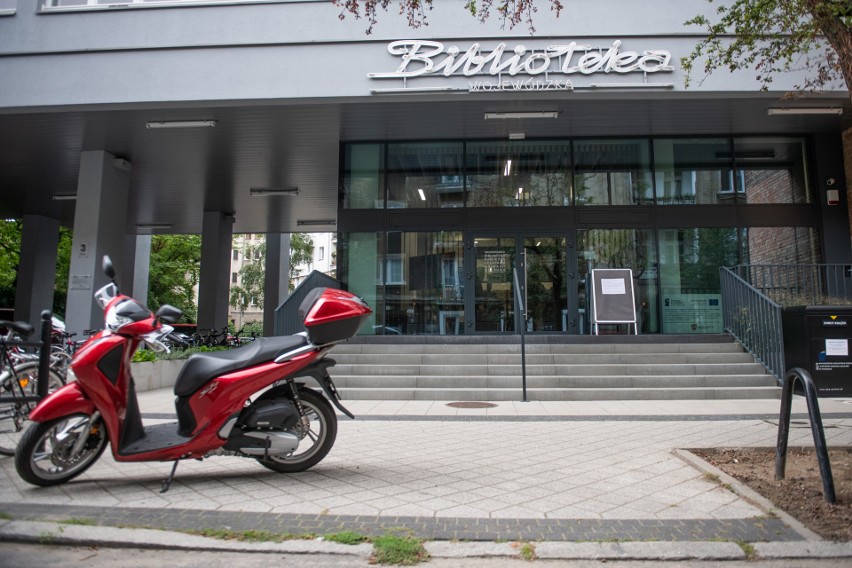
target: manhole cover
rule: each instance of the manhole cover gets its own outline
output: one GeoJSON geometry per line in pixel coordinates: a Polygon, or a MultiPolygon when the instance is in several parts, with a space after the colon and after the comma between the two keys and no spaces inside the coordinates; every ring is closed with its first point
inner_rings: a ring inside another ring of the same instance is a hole
{"type": "Polygon", "coordinates": [[[480,408],[492,408],[497,406],[496,404],[487,402],[469,401],[464,401],[460,402],[455,402],[447,403],[447,406],[455,408],[473,409],[480,408]]]}

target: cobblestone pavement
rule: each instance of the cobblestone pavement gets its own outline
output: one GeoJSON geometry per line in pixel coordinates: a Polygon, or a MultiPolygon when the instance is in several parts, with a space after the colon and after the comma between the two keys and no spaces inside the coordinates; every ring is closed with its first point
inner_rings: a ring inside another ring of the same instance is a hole
{"type": "MultiPolygon", "coordinates": [[[[247,459],[223,457],[181,463],[170,491],[158,493],[171,465],[164,463],[116,463],[107,453],[89,471],[70,483],[52,488],[31,487],[18,478],[12,458],[0,458],[0,511],[15,519],[46,520],[85,518],[104,525],[184,529],[223,528],[323,534],[351,529],[368,535],[405,527],[421,537],[437,540],[660,541],[799,541],[808,537],[777,518],[768,518],[765,510],[729,490],[680,457],[672,450],[703,447],[774,446],[778,419],[764,409],[778,406],[778,401],[741,406],[733,413],[696,416],[700,401],[680,403],[681,415],[660,410],[659,406],[637,411],[638,400],[633,413],[574,415],[549,412],[536,415],[506,410],[503,414],[405,415],[385,413],[390,405],[351,405],[363,413],[362,420],[341,419],[336,445],[325,460],[306,473],[287,475],[272,472],[247,459]]],[[[836,405],[823,416],[828,446],[852,446],[852,407],[836,405]]],[[[812,446],[808,421],[796,405],[789,446],[812,446]]],[[[167,412],[154,405],[147,418],[163,418],[167,412]]]]}

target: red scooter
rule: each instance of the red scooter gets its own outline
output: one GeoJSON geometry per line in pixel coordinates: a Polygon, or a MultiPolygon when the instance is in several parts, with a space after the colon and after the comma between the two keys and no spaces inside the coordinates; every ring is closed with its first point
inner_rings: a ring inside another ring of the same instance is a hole
{"type": "Polygon", "coordinates": [[[49,395],[30,414],[31,425],[18,444],[14,463],[23,480],[38,486],[59,485],[81,474],[99,458],[109,441],[115,461],[174,461],[171,471],[161,490],[169,490],[179,460],[225,455],[254,458],[271,470],[286,473],[304,471],[325,458],[336,438],[337,420],[331,404],[351,418],[355,417],[342,406],[328,370],[336,362],[324,357],[335,344],[353,337],[372,311],[361,299],[345,291],[323,288],[311,291],[298,308],[307,331],[290,336],[262,338],[235,350],[193,354],[181,369],[174,387],[177,422],[143,426],[130,365],[133,355],[143,342],[156,349],[164,349],[160,340],[172,330],[160,321],[174,323],[182,312],[167,304],[154,313],[137,301],[119,293],[111,260],[104,256],[103,269],[111,281],[94,295],[105,311],[105,329],[92,337],[77,350],[70,365],[77,379],[49,395]],[[313,377],[327,397],[295,380],[302,377],[313,377]]]}

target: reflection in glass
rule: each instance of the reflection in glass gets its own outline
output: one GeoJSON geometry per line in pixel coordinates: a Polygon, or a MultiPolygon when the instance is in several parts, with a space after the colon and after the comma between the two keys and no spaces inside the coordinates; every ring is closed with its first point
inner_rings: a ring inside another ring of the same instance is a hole
{"type": "Polygon", "coordinates": [[[468,207],[508,207],[563,206],[570,204],[570,143],[563,142],[493,141],[468,143],[466,156],[467,178],[469,195],[468,207]]]}
{"type": "Polygon", "coordinates": [[[744,233],[744,263],[753,265],[812,264],[819,262],[819,252],[820,245],[817,232],[814,228],[804,227],[748,227],[743,229],[744,233]]]}
{"type": "Polygon", "coordinates": [[[565,259],[566,249],[566,239],[558,237],[524,238],[526,270],[526,306],[529,319],[527,331],[556,332],[567,332],[567,271],[565,259]]]}
{"type": "Polygon", "coordinates": [[[574,184],[576,196],[576,205],[632,205],[653,203],[653,196],[651,179],[649,141],[644,139],[631,140],[615,139],[605,140],[579,140],[574,142],[574,161],[575,165],[574,184]]]}
{"type": "Polygon", "coordinates": [[[365,300],[373,308],[373,313],[358,333],[362,334],[373,334],[382,332],[384,316],[384,302],[383,285],[376,277],[376,267],[380,266],[380,260],[384,255],[384,241],[382,233],[366,232],[364,233],[342,233],[338,241],[338,264],[339,272],[338,277],[343,288],[352,292],[365,300]]]}
{"type": "Polygon", "coordinates": [[[732,266],[738,263],[737,228],[691,228],[687,229],[664,229],[659,231],[660,251],[660,280],[662,295],[662,307],[663,333],[722,333],[723,329],[719,269],[723,266],[732,266]]]}
{"type": "Polygon", "coordinates": [[[426,143],[412,143],[388,144],[388,208],[464,207],[464,188],[462,171],[463,163],[463,146],[461,142],[453,143],[430,142],[426,143]]]}
{"type": "Polygon", "coordinates": [[[735,183],[734,175],[731,165],[731,153],[728,138],[710,138],[708,139],[657,139],[653,140],[654,150],[655,178],[657,203],[661,205],[706,204],[734,204],[736,192],[742,192],[742,183],[735,183]]]}
{"type": "Polygon", "coordinates": [[[807,181],[804,140],[798,138],[735,138],[733,155],[736,168],[740,175],[739,180],[743,188],[738,190],[744,193],[747,202],[751,204],[774,203],[810,203],[812,199],[807,181]]]}
{"type": "Polygon", "coordinates": [[[384,326],[377,333],[400,335],[420,335],[424,334],[457,335],[464,334],[464,252],[462,235],[458,232],[441,231],[437,232],[392,232],[387,234],[387,250],[382,263],[378,264],[377,279],[384,284],[385,304],[384,326]]]}
{"type": "MultiPolygon", "coordinates": [[[[659,331],[657,300],[656,268],[657,266],[653,232],[649,230],[618,229],[577,230],[578,272],[578,305],[580,317],[579,333],[589,334],[591,330],[590,314],[591,284],[591,270],[603,268],[627,268],[633,270],[636,309],[639,333],[655,333],[659,331]]],[[[600,325],[600,334],[616,332],[627,333],[629,328],[625,325],[600,325]]]]}
{"type": "Polygon", "coordinates": [[[477,237],[474,242],[475,256],[475,287],[474,291],[475,313],[475,331],[480,332],[504,332],[515,333],[514,314],[515,299],[514,294],[513,274],[516,245],[514,238],[499,237],[493,238],[477,237]]]}
{"type": "Polygon", "coordinates": [[[347,209],[380,209],[384,207],[383,186],[383,179],[384,167],[383,162],[384,144],[348,144],[344,146],[343,187],[343,207],[347,209]]]}

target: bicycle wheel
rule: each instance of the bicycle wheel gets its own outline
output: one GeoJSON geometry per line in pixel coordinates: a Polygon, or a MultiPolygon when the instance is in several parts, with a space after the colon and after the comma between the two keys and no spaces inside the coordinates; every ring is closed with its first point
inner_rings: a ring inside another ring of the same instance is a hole
{"type": "MultiPolygon", "coordinates": [[[[24,429],[30,424],[28,417],[31,410],[35,408],[37,402],[9,400],[17,397],[30,396],[38,394],[38,362],[34,361],[17,365],[10,371],[4,371],[0,376],[0,395],[7,401],[0,403],[0,455],[14,455],[18,441],[24,429]]],[[[63,377],[51,368],[49,374],[48,393],[61,387],[64,383],[63,377]]]]}

